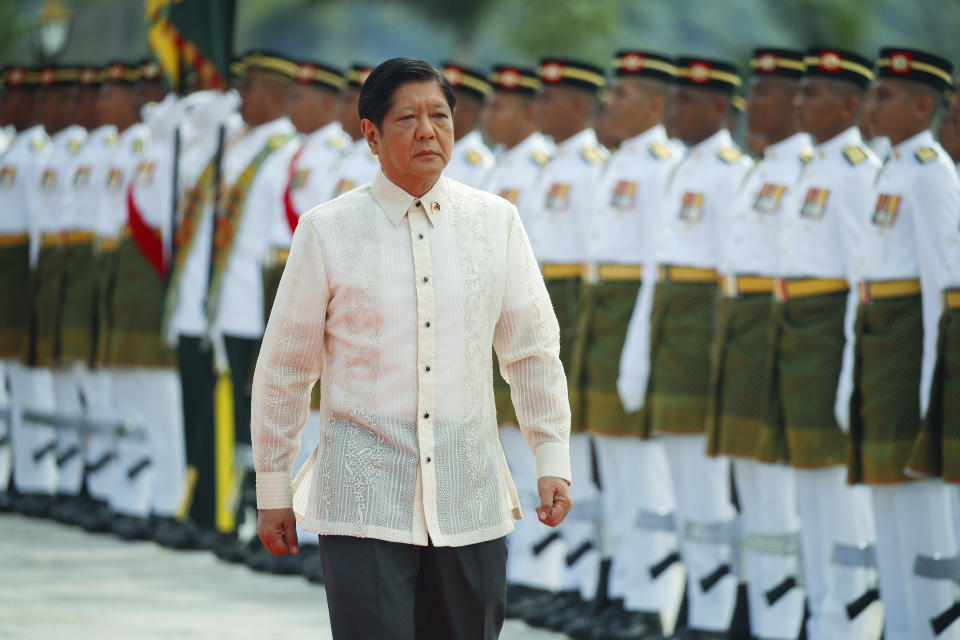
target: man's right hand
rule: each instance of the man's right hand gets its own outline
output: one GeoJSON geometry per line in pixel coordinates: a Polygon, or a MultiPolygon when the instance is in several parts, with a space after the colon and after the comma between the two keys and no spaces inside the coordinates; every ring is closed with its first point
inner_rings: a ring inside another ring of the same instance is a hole
{"type": "Polygon", "coordinates": [[[274,555],[283,555],[288,553],[299,554],[299,549],[295,515],[292,509],[288,508],[280,509],[262,509],[258,510],[257,529],[258,535],[264,547],[274,555]]]}

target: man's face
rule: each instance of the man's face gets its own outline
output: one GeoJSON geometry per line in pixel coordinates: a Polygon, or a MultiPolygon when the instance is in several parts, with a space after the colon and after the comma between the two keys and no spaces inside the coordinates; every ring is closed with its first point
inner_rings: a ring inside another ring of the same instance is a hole
{"type": "Polygon", "coordinates": [[[242,118],[248,125],[257,126],[274,120],[282,114],[282,108],[285,92],[285,87],[284,83],[276,79],[254,75],[246,77],[240,87],[241,104],[240,111],[242,118]]]}
{"type": "Polygon", "coordinates": [[[808,132],[818,141],[823,141],[830,138],[837,132],[843,130],[843,120],[847,117],[844,113],[844,95],[831,85],[830,81],[822,78],[811,77],[803,80],[794,100],[795,113],[802,130],[808,132]]]}
{"type": "Polygon", "coordinates": [[[875,136],[887,136],[895,144],[907,138],[916,122],[915,115],[915,98],[908,93],[907,88],[903,82],[883,78],[877,81],[874,86],[874,105],[869,116],[870,126],[875,136]]]}
{"type": "Polygon", "coordinates": [[[487,138],[495,144],[513,144],[514,133],[519,124],[530,119],[531,98],[500,92],[494,92],[487,97],[485,104],[481,113],[481,125],[487,138]]]}
{"type": "Polygon", "coordinates": [[[673,92],[669,111],[670,129],[675,136],[689,145],[696,144],[716,131],[715,98],[711,92],[685,87],[679,87],[673,92]]]}
{"type": "Polygon", "coordinates": [[[293,84],[288,91],[285,111],[297,130],[303,133],[310,133],[325,125],[333,119],[337,108],[337,95],[330,91],[319,87],[302,84],[293,84]]]}
{"type": "Polygon", "coordinates": [[[957,114],[953,111],[949,109],[943,116],[937,130],[937,136],[941,144],[955,163],[960,161],[960,136],[957,131],[956,122],[957,114]]]}
{"type": "Polygon", "coordinates": [[[548,86],[543,88],[537,93],[536,104],[537,129],[545,135],[554,137],[565,132],[569,129],[568,121],[571,110],[575,110],[576,90],[565,87],[548,86]]]}
{"type": "Polygon", "coordinates": [[[41,120],[48,132],[57,132],[70,124],[73,117],[76,93],[74,87],[54,86],[42,90],[40,104],[41,120]]]}
{"type": "Polygon", "coordinates": [[[623,139],[629,138],[639,134],[650,126],[649,121],[657,117],[651,114],[652,107],[651,102],[653,97],[650,93],[644,90],[642,83],[632,78],[618,77],[606,91],[604,103],[610,127],[623,139]]]}
{"type": "Polygon", "coordinates": [[[360,89],[351,86],[341,92],[338,103],[337,118],[345,132],[355,140],[358,140],[363,137],[360,125],[360,119],[358,111],[358,105],[360,89]]]}
{"type": "Polygon", "coordinates": [[[759,136],[769,136],[785,130],[789,130],[794,119],[794,109],[793,105],[794,87],[791,81],[779,78],[761,76],[752,78],[747,103],[747,126],[749,133],[759,136]]]}
{"type": "Polygon", "coordinates": [[[432,81],[410,82],[400,85],[394,92],[391,106],[384,116],[382,126],[378,129],[368,119],[370,131],[365,130],[367,140],[371,142],[378,155],[385,174],[397,184],[421,182],[439,175],[447,164],[453,147],[453,120],[451,110],[439,85],[432,81]]]}

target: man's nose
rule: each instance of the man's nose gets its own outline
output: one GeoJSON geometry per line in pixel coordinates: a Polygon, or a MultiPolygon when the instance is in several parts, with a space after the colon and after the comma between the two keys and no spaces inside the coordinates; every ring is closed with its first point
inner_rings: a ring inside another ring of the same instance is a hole
{"type": "Polygon", "coordinates": [[[415,133],[418,140],[422,140],[434,138],[436,134],[433,121],[428,114],[423,114],[417,118],[417,128],[415,133]]]}

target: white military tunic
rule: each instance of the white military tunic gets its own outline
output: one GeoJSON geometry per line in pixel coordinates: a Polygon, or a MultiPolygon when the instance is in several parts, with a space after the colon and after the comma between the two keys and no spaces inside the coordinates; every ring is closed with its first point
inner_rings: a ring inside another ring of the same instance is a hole
{"type": "Polygon", "coordinates": [[[365,139],[361,138],[353,143],[353,147],[332,169],[333,178],[331,181],[332,189],[327,199],[332,199],[354,188],[372,181],[380,167],[379,159],[370,150],[369,145],[365,139]]]}
{"type": "Polygon", "coordinates": [[[478,130],[474,130],[464,136],[454,144],[449,163],[444,171],[444,175],[468,185],[479,188],[483,186],[488,173],[495,165],[494,153],[484,144],[482,136],[478,130]]]}
{"type": "Polygon", "coordinates": [[[551,141],[538,132],[534,132],[520,143],[509,149],[498,149],[495,164],[487,174],[482,186],[484,190],[504,198],[518,207],[522,221],[526,226],[529,215],[529,209],[533,204],[530,199],[531,194],[538,184],[543,169],[556,151],[551,141]]]}

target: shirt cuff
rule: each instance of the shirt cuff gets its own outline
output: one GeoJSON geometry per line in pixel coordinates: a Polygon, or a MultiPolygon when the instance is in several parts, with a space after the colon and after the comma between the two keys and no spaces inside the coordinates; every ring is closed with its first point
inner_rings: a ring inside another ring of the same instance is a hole
{"type": "Polygon", "coordinates": [[[280,472],[256,472],[256,482],[257,504],[258,509],[271,509],[292,508],[293,501],[292,496],[292,480],[290,472],[282,471],[280,472]]]}
{"type": "Polygon", "coordinates": [[[537,479],[548,476],[561,478],[569,483],[571,482],[569,446],[567,441],[561,442],[545,442],[539,445],[536,452],[537,479]]]}

